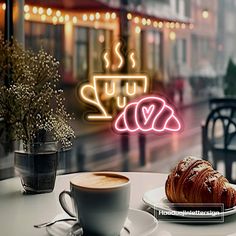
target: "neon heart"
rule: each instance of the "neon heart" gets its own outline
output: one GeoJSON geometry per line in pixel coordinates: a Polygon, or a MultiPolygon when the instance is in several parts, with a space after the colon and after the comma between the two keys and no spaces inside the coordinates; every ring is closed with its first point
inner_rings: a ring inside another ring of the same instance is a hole
{"type": "Polygon", "coordinates": [[[151,105],[147,108],[146,106],[142,107],[142,112],[145,120],[144,125],[146,125],[152,114],[154,110],[154,105],[151,105]]]}

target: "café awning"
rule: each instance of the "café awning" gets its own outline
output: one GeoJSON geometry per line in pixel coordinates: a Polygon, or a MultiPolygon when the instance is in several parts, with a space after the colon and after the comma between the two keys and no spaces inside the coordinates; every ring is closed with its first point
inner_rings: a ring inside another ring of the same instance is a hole
{"type": "MultiPolygon", "coordinates": [[[[25,5],[35,6],[39,7],[56,9],[61,10],[81,13],[85,12],[89,12],[93,13],[98,12],[114,12],[118,14],[121,10],[121,8],[119,7],[113,7],[110,5],[106,3],[96,0],[83,1],[81,0],[46,0],[48,1],[42,0],[25,0],[25,5]]],[[[167,17],[160,14],[155,15],[149,14],[144,11],[140,11],[133,9],[127,9],[125,10],[129,13],[133,15],[131,16],[149,19],[152,21],[174,22],[189,24],[193,23],[190,21],[190,18],[180,18],[176,16],[169,16],[167,17]]],[[[1,4],[2,3],[6,2],[4,0],[0,0],[1,4]]]]}

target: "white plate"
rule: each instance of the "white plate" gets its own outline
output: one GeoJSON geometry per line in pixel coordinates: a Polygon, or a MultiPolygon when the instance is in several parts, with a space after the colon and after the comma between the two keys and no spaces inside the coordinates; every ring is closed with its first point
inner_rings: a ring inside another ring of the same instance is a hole
{"type": "MultiPolygon", "coordinates": [[[[156,218],[150,214],[144,211],[133,209],[129,209],[128,213],[128,217],[125,223],[125,224],[130,231],[130,235],[126,230],[123,229],[120,234],[120,236],[146,236],[152,234],[157,228],[158,222],[156,218]]],[[[74,223],[75,222],[58,222],[53,225],[46,228],[49,235],[56,236],[63,236],[72,235],[74,236],[72,227],[74,223]]],[[[64,214],[60,214],[55,217],[55,219],[68,218],[68,216],[64,214]]],[[[74,227],[75,229],[76,231],[76,227],[74,227]]]]}
{"type": "MultiPolygon", "coordinates": [[[[231,215],[236,213],[236,207],[231,208],[226,210],[223,212],[219,212],[219,214],[214,216],[215,215],[209,215],[205,214],[201,215],[197,214],[187,215],[178,214],[178,210],[172,208],[171,205],[173,205],[173,204],[169,202],[166,196],[165,191],[165,187],[160,187],[146,192],[143,197],[143,200],[145,204],[156,210],[162,210],[167,212],[171,212],[172,214],[173,215],[181,217],[194,218],[211,218],[227,216],[231,215]]],[[[231,184],[232,187],[236,189],[236,185],[231,184]]]]}

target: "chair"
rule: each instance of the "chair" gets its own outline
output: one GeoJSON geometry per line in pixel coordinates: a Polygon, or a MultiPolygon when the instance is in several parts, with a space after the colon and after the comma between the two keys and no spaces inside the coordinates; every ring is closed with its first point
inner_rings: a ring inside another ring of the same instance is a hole
{"type": "Polygon", "coordinates": [[[206,120],[205,124],[202,124],[202,153],[204,159],[209,160],[209,156],[211,152],[213,160],[213,165],[216,170],[217,168],[218,161],[223,160],[225,164],[225,170],[226,178],[231,182],[233,182],[232,175],[232,165],[235,160],[236,162],[236,105],[229,104],[227,105],[219,106],[212,110],[208,116],[206,120]]]}
{"type": "Polygon", "coordinates": [[[213,98],[209,99],[209,106],[210,110],[212,110],[220,106],[229,105],[236,105],[236,98],[230,97],[232,98],[213,98]]]}

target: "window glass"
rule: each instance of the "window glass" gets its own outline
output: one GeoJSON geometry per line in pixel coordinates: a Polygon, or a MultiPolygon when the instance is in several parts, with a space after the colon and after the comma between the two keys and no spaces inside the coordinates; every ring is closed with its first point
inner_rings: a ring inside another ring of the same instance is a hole
{"type": "Polygon", "coordinates": [[[87,80],[88,70],[88,30],[87,28],[77,27],[76,30],[76,38],[75,61],[75,75],[77,79],[78,80],[82,81],[87,80]]]}
{"type": "Polygon", "coordinates": [[[96,72],[102,72],[103,70],[102,54],[105,48],[105,30],[100,30],[92,29],[91,32],[92,47],[93,49],[91,53],[93,64],[93,71],[96,72]]]}
{"type": "Polygon", "coordinates": [[[160,64],[161,50],[160,52],[161,37],[160,32],[154,31],[148,31],[147,34],[147,56],[148,54],[147,60],[148,60],[147,64],[147,68],[151,76],[155,75],[160,69],[160,64]]]}
{"type": "Polygon", "coordinates": [[[47,52],[54,56],[55,58],[61,62],[65,61],[64,60],[64,53],[63,46],[64,48],[63,36],[64,32],[63,27],[62,25],[54,25],[43,23],[29,22],[25,22],[25,44],[26,48],[29,48],[35,51],[37,51],[41,49],[42,48],[47,52]]]}

